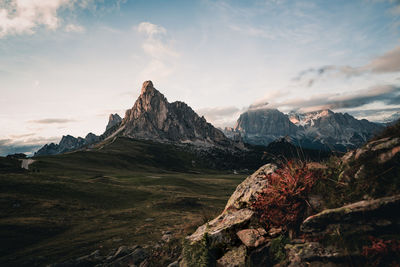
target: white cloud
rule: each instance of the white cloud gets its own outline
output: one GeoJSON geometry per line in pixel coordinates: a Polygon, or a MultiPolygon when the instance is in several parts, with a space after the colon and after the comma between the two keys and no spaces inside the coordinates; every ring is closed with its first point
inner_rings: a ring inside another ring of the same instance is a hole
{"type": "MultiPolygon", "coordinates": [[[[297,110],[303,112],[313,111],[325,109],[331,109],[335,110],[340,109],[350,109],[359,108],[372,103],[383,103],[387,106],[396,106],[400,105],[400,88],[393,85],[378,85],[365,89],[341,94],[337,93],[327,93],[323,94],[319,93],[307,98],[298,98],[300,97],[286,99],[281,101],[275,101],[273,100],[269,103],[263,106],[255,105],[258,108],[277,108],[282,111],[287,112],[285,111],[297,110]]],[[[265,103],[267,99],[256,102],[257,103],[265,103]]]]}
{"type": "Polygon", "coordinates": [[[396,47],[380,56],[374,58],[368,63],[364,65],[359,67],[330,65],[324,66],[317,68],[312,68],[305,70],[301,71],[297,77],[292,80],[300,82],[306,80],[306,86],[311,87],[314,83],[314,82],[323,76],[330,74],[343,75],[347,77],[356,76],[367,73],[377,74],[392,73],[400,72],[400,46],[396,46],[396,47]]]}
{"type": "Polygon", "coordinates": [[[36,27],[43,26],[49,29],[56,29],[59,25],[59,19],[57,16],[57,11],[60,7],[64,6],[70,2],[69,0],[11,0],[10,2],[3,4],[0,10],[0,38],[10,34],[33,34],[36,27]]]}
{"type": "Polygon", "coordinates": [[[248,36],[254,37],[258,37],[267,39],[274,40],[276,39],[276,36],[269,31],[265,30],[267,29],[258,28],[250,26],[245,26],[229,25],[229,28],[232,30],[248,36]]]}
{"type": "Polygon", "coordinates": [[[165,35],[167,32],[165,28],[161,26],[147,22],[141,22],[137,27],[137,31],[140,33],[148,35],[150,37],[155,37],[158,35],[165,35]]]}
{"type": "Polygon", "coordinates": [[[141,75],[143,79],[154,78],[163,78],[168,76],[172,74],[175,68],[176,63],[176,59],[180,56],[178,52],[173,49],[173,42],[167,35],[167,30],[163,27],[159,25],[153,24],[149,22],[142,22],[137,26],[133,27],[136,31],[144,36],[144,39],[142,44],[142,48],[145,54],[150,57],[150,59],[147,64],[145,68],[142,70],[141,75]]]}
{"type": "Polygon", "coordinates": [[[228,127],[226,126],[232,127],[235,123],[237,119],[240,115],[242,113],[247,109],[243,109],[245,108],[240,109],[234,106],[228,106],[224,107],[220,107],[202,108],[196,110],[196,111],[200,116],[204,116],[208,122],[211,122],[214,126],[221,127],[228,127]]]}
{"type": "Polygon", "coordinates": [[[66,25],[64,29],[66,32],[70,32],[81,33],[85,31],[85,28],[82,26],[75,24],[70,24],[66,25]]]}
{"type": "MultiPolygon", "coordinates": [[[[8,35],[34,34],[38,27],[43,27],[52,31],[59,28],[63,21],[59,16],[58,11],[64,8],[73,9],[74,7],[83,8],[89,8],[94,6],[94,0],[10,0],[8,1],[0,0],[0,38],[4,37],[8,35]]],[[[85,29],[82,26],[70,24],[65,27],[66,32],[81,32],[85,29]]]]}

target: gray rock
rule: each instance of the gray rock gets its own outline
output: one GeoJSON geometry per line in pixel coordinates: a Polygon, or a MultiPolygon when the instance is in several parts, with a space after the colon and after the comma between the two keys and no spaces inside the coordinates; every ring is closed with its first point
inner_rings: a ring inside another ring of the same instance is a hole
{"type": "Polygon", "coordinates": [[[259,193],[265,188],[267,184],[267,180],[265,178],[266,175],[272,173],[276,170],[277,166],[273,164],[266,164],[260,168],[255,172],[244,180],[241,184],[238,185],[235,191],[231,196],[228,201],[225,207],[225,210],[234,209],[246,208],[250,207],[251,203],[256,200],[259,193]]]}
{"type": "Polygon", "coordinates": [[[186,238],[192,243],[200,241],[203,237],[206,232],[210,240],[213,244],[220,244],[224,245],[233,243],[237,238],[235,234],[237,230],[241,228],[250,222],[254,215],[253,211],[249,209],[243,209],[235,211],[226,211],[208,223],[201,226],[191,235],[186,238]]]}
{"type": "Polygon", "coordinates": [[[242,242],[242,243],[248,247],[257,247],[263,244],[269,240],[264,236],[268,233],[262,228],[257,228],[259,229],[247,229],[241,230],[237,232],[237,235],[242,242]]]}
{"type": "Polygon", "coordinates": [[[396,222],[400,216],[398,212],[400,209],[400,195],[394,195],[396,196],[385,197],[373,200],[365,200],[354,203],[335,209],[328,209],[309,217],[302,223],[301,228],[302,231],[308,233],[313,233],[325,231],[329,225],[341,224],[350,228],[353,228],[353,231],[358,230],[363,231],[380,226],[378,222],[382,220],[392,222],[390,221],[396,222]],[[355,225],[361,225],[357,229],[355,225]],[[354,225],[355,221],[358,224],[354,225]]]}

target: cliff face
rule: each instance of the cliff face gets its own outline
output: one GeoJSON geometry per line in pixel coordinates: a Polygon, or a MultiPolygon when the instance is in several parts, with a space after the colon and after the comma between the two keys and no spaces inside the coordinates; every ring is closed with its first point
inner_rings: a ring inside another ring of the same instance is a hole
{"type": "Polygon", "coordinates": [[[136,101],[132,109],[128,109],[121,125],[122,131],[122,135],[135,138],[144,139],[148,139],[158,141],[166,141],[188,143],[211,145],[230,145],[232,142],[219,130],[214,127],[203,118],[205,117],[199,117],[187,104],[177,101],[170,104],[165,97],[158,90],[154,88],[151,81],[145,81],[143,85],[140,96],[136,101]]]}
{"type": "Polygon", "coordinates": [[[243,136],[243,140],[253,144],[257,144],[266,145],[275,140],[281,137],[289,136],[293,136],[297,134],[298,128],[289,120],[288,116],[279,111],[275,109],[263,109],[261,110],[251,110],[241,114],[234,128],[234,132],[239,132],[243,136]]]}
{"type": "Polygon", "coordinates": [[[228,201],[224,211],[216,218],[199,227],[193,234],[186,237],[180,266],[197,266],[204,262],[211,266],[395,266],[400,256],[400,242],[397,237],[400,230],[400,215],[398,211],[400,206],[400,123],[388,129],[378,137],[370,141],[360,148],[349,152],[341,158],[334,158],[324,163],[313,162],[306,164],[294,165],[290,163],[280,166],[269,164],[263,166],[239,185],[228,201]]]}
{"type": "Polygon", "coordinates": [[[366,120],[358,120],[348,114],[336,113],[330,110],[326,110],[304,113],[293,113],[285,114],[275,109],[262,109],[258,110],[250,110],[240,115],[235,127],[231,129],[225,128],[225,134],[230,137],[239,136],[247,143],[258,145],[267,145],[277,139],[288,136],[291,137],[294,144],[299,144],[304,148],[328,150],[337,150],[346,151],[346,149],[353,149],[360,146],[364,143],[376,133],[382,130],[384,126],[380,124],[370,122],[366,120]]]}

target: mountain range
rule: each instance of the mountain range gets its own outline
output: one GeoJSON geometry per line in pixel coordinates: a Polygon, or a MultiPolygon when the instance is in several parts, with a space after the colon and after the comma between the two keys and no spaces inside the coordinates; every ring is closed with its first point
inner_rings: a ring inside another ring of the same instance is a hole
{"type": "Polygon", "coordinates": [[[205,118],[198,116],[194,110],[183,102],[178,101],[169,103],[166,97],[156,89],[151,81],[144,81],[140,95],[132,108],[127,110],[123,119],[117,114],[111,114],[105,132],[99,136],[89,133],[85,138],[69,136],[63,136],[59,144],[47,144],[36,152],[34,156],[51,155],[58,154],[85,148],[90,148],[103,141],[109,140],[118,136],[164,143],[183,144],[189,144],[199,148],[215,147],[233,150],[240,150],[244,148],[243,144],[239,142],[235,142],[225,136],[223,132],[207,122],[205,118]]]}
{"type": "Polygon", "coordinates": [[[343,151],[361,146],[363,144],[377,133],[384,129],[384,124],[370,122],[364,119],[359,120],[346,113],[336,113],[328,109],[305,113],[290,112],[289,114],[285,114],[276,109],[259,109],[257,110],[250,110],[240,115],[240,116],[234,128],[225,128],[224,132],[228,136],[238,138],[240,137],[244,142],[256,145],[267,145],[275,140],[284,137],[289,137],[290,142],[304,148],[343,151]]]}
{"type": "Polygon", "coordinates": [[[127,110],[123,119],[117,114],[111,114],[105,132],[100,136],[90,133],[84,138],[67,135],[63,136],[59,144],[47,144],[36,152],[35,156],[59,154],[80,149],[89,149],[104,141],[120,136],[143,140],[149,140],[162,143],[183,144],[189,144],[200,149],[205,149],[211,147],[217,147],[221,149],[236,150],[246,149],[243,143],[266,146],[271,143],[282,138],[296,146],[310,149],[344,151],[361,145],[375,134],[383,129],[384,125],[364,120],[359,120],[346,113],[336,113],[330,110],[326,110],[304,113],[292,112],[285,114],[276,109],[251,109],[241,114],[234,128],[226,128],[222,131],[206,121],[205,117],[200,117],[194,110],[185,103],[178,101],[169,103],[166,97],[156,89],[151,81],[145,81],[142,86],[141,93],[131,109],[127,110]]]}

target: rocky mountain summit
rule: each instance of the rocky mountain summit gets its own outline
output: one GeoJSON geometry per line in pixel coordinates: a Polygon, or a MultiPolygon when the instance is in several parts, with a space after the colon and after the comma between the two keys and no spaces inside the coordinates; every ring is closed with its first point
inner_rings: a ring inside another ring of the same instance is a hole
{"type": "Polygon", "coordinates": [[[198,116],[188,105],[183,102],[178,101],[171,103],[154,87],[152,81],[146,81],[143,84],[139,98],[136,101],[132,109],[128,109],[121,124],[121,135],[139,139],[147,139],[159,141],[165,141],[196,144],[199,145],[217,145],[228,146],[233,143],[219,130],[206,121],[204,117],[198,116]]]}
{"type": "Polygon", "coordinates": [[[257,110],[250,110],[240,115],[236,125],[231,129],[225,128],[225,134],[230,137],[240,135],[244,142],[257,145],[267,145],[277,139],[287,136],[291,137],[292,142],[297,145],[305,148],[316,149],[345,151],[359,147],[375,134],[384,128],[383,124],[373,123],[366,120],[358,120],[348,114],[336,113],[330,110],[326,110],[304,113],[296,113],[292,112],[287,115],[275,109],[261,109],[257,110]]]}
{"type": "Polygon", "coordinates": [[[320,163],[314,162],[304,163],[289,162],[281,165],[269,164],[263,166],[239,185],[228,201],[223,212],[218,216],[200,227],[192,234],[186,237],[179,266],[183,267],[200,266],[327,266],[397,266],[400,258],[400,242],[398,238],[400,227],[400,154],[400,122],[360,148],[349,152],[344,156],[320,163]]]}

